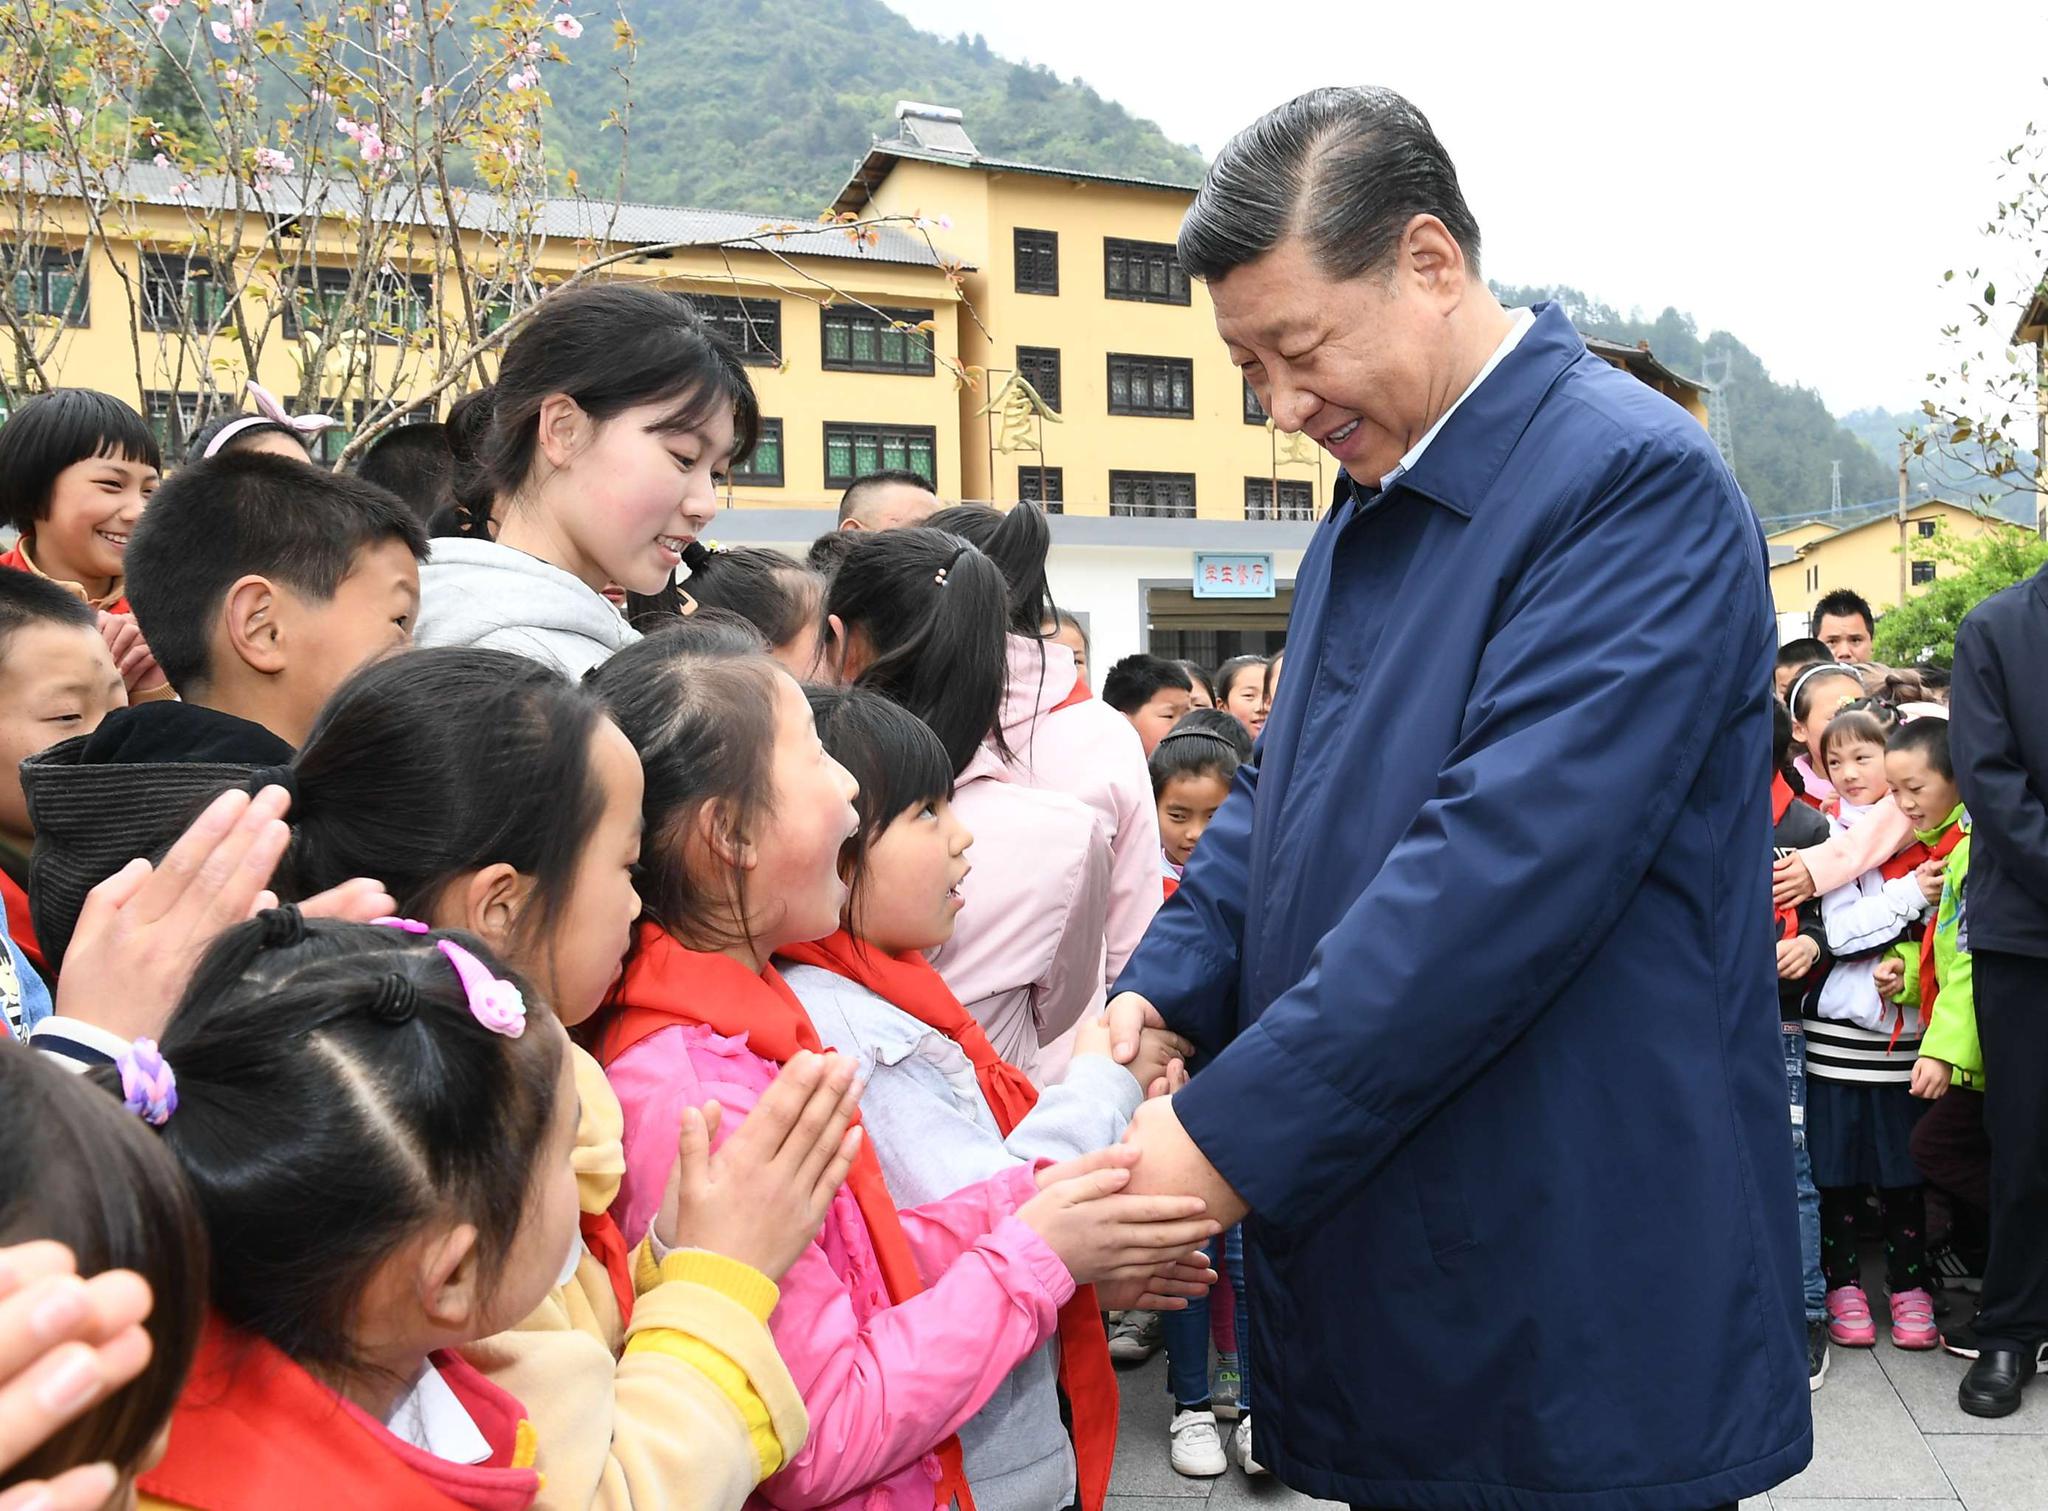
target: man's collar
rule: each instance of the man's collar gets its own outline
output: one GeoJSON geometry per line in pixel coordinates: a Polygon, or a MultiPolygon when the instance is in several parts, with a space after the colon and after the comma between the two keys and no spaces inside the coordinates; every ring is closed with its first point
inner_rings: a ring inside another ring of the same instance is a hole
{"type": "MultiPolygon", "coordinates": [[[[1534,320],[1523,337],[1444,418],[1411,468],[1400,473],[1389,492],[1408,489],[1470,519],[1542,401],[1558,378],[1587,352],[1585,344],[1558,303],[1546,302],[1533,306],[1534,320]]],[[[1368,507],[1384,495],[1341,472],[1332,510],[1350,498],[1362,499],[1368,507]]]]}
{"type": "Polygon", "coordinates": [[[1521,341],[1533,324],[1534,316],[1531,310],[1518,308],[1511,312],[1508,330],[1468,384],[1414,445],[1380,481],[1382,491],[1392,486],[1404,474],[1414,469],[1432,442],[1463,403],[1472,396],[1521,341]]]}

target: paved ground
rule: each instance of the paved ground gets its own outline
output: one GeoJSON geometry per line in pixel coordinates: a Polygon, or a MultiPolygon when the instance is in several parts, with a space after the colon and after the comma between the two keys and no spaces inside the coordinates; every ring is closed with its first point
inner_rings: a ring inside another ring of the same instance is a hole
{"type": "MultiPolygon", "coordinates": [[[[1965,1416],[1956,1405],[1955,1389],[1968,1364],[1944,1353],[1908,1354],[1881,1342],[1877,1350],[1835,1350],[1825,1386],[1813,1399],[1817,1451],[1809,1469],[1770,1494],[1745,1503],[1743,1511],[1867,1511],[1912,1502],[1922,1511],[1960,1504],[1967,1511],[2048,1511],[2048,1379],[2031,1384],[2018,1413],[1995,1422],[1965,1416]]],[[[1173,1473],[1168,1456],[1164,1355],[1140,1367],[1121,1370],[1123,1419],[1108,1511],[1193,1511],[1198,1500],[1217,1511],[1318,1511],[1323,1505],[1266,1479],[1251,1482],[1236,1467],[1217,1480],[1192,1480],[1173,1473]]]]}

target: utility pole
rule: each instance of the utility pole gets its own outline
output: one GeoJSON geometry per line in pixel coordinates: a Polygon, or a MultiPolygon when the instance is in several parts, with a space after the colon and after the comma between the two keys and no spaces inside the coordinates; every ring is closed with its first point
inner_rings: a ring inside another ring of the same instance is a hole
{"type": "Polygon", "coordinates": [[[1898,603],[1901,607],[1906,603],[1910,584],[1910,568],[1907,533],[1907,517],[1909,490],[1908,477],[1908,462],[1910,454],[1910,443],[1902,441],[1899,450],[1897,523],[1898,538],[1899,580],[1898,603]]]}
{"type": "Polygon", "coordinates": [[[1842,511],[1841,469],[1842,465],[1839,459],[1831,462],[1831,514],[1838,515],[1842,511]]]}

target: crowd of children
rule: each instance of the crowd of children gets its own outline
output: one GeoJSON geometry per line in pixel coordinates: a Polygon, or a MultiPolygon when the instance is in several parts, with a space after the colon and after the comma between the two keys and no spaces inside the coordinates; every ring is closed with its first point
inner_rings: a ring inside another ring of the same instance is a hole
{"type": "Polygon", "coordinates": [[[1813,622],[1831,636],[1787,642],[1776,659],[1777,759],[1772,781],[1776,852],[1777,958],[1801,1216],[1811,1387],[1822,1387],[1831,1347],[1872,1348],[1883,1330],[1894,1348],[1978,1355],[1969,1306],[1984,1265],[1991,1197],[1981,1092],[1984,1068],[1976,1027],[1966,918],[1971,819],[1963,804],[1950,745],[1946,675],[1835,659],[1835,651],[1868,656],[1871,620],[1867,605],[1846,592],[1825,599],[1813,622]],[[1883,1237],[1884,1316],[1873,1311],[1860,1260],[1859,1239],[1872,1228],[1883,1237]]]}
{"type": "Polygon", "coordinates": [[[1095,699],[1080,627],[1051,601],[1042,513],[904,503],[915,479],[878,479],[807,561],[700,540],[759,425],[747,372],[680,301],[610,286],[552,300],[506,348],[497,381],[435,426],[396,429],[344,474],[311,465],[314,427],[259,390],[169,467],[141,416],[109,395],[60,389],[21,406],[0,431],[0,505],[18,537],[0,572],[0,865],[7,914],[0,1114],[12,1175],[0,1189],[0,1335],[54,1345],[48,1359],[6,1358],[42,1404],[0,1428],[0,1504],[188,1506],[890,1506],[1102,1511],[1119,1419],[1107,1322],[1171,1312],[1193,1323],[1199,1360],[1176,1352],[1176,1406],[1209,1403],[1208,1331],[1219,1316],[1219,1378],[1239,1379],[1248,1308],[1202,1307],[1227,1244],[1196,1198],[1131,1195],[1123,1131],[1143,1099],[1183,1083],[1188,1044],[1153,1029],[1129,1066],[1109,1055],[1105,994],[1224,800],[1271,692],[1267,665],[1119,664],[1095,699]]]}

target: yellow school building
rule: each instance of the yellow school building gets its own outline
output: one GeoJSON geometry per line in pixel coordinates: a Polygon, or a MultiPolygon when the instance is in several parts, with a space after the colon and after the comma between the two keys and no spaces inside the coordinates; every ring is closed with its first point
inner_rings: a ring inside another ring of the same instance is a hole
{"type": "Polygon", "coordinates": [[[1938,539],[1971,540],[1996,530],[2025,529],[2010,521],[1947,501],[1931,500],[1907,509],[1903,528],[1895,505],[1873,504],[1867,510],[1850,512],[1839,521],[1807,520],[1768,534],[1771,588],[1784,639],[1805,636],[1813,605],[1826,594],[1844,587],[1862,595],[1879,615],[1902,603],[1902,566],[1905,596],[1920,596],[1939,578],[1959,570],[1955,563],[1939,559],[1927,549],[1938,539]]]}
{"type": "MultiPolygon", "coordinates": [[[[544,285],[594,256],[648,247],[608,271],[689,297],[731,337],[749,364],[765,420],[763,445],[735,480],[718,539],[797,549],[832,524],[839,493],[854,475],[890,466],[922,473],[944,499],[1039,500],[1054,516],[1053,588],[1095,635],[1098,667],[1138,648],[1210,663],[1283,645],[1294,573],[1336,479],[1336,466],[1313,442],[1274,431],[1216,335],[1207,290],[1178,267],[1173,241],[1197,186],[1081,172],[983,156],[956,111],[907,103],[851,171],[829,211],[874,224],[865,235],[818,227],[817,212],[707,210],[561,199],[542,205],[534,275],[544,285]]],[[[178,309],[222,282],[189,253],[196,216],[230,213],[236,189],[224,181],[180,184],[174,172],[139,163],[125,167],[116,215],[89,248],[79,213],[31,257],[13,250],[11,296],[19,312],[57,332],[46,367],[54,383],[101,388],[138,403],[177,454],[211,402],[236,407],[247,378],[344,419],[321,443],[334,456],[364,411],[361,392],[303,390],[298,322],[316,323],[327,286],[347,281],[345,227],[268,279],[284,292],[244,301],[240,321],[281,322],[250,372],[243,342],[221,337],[205,352],[151,326],[151,311],[178,309]]],[[[424,362],[402,333],[423,331],[464,296],[457,272],[430,262],[378,270],[386,331],[368,360],[377,394],[418,395],[424,362]]],[[[1705,388],[1665,368],[1647,348],[1594,340],[1591,348],[1706,422],[1705,388]]],[[[432,419],[460,392],[453,387],[416,411],[432,419]]],[[[484,239],[463,233],[473,263],[484,239]]]]}

